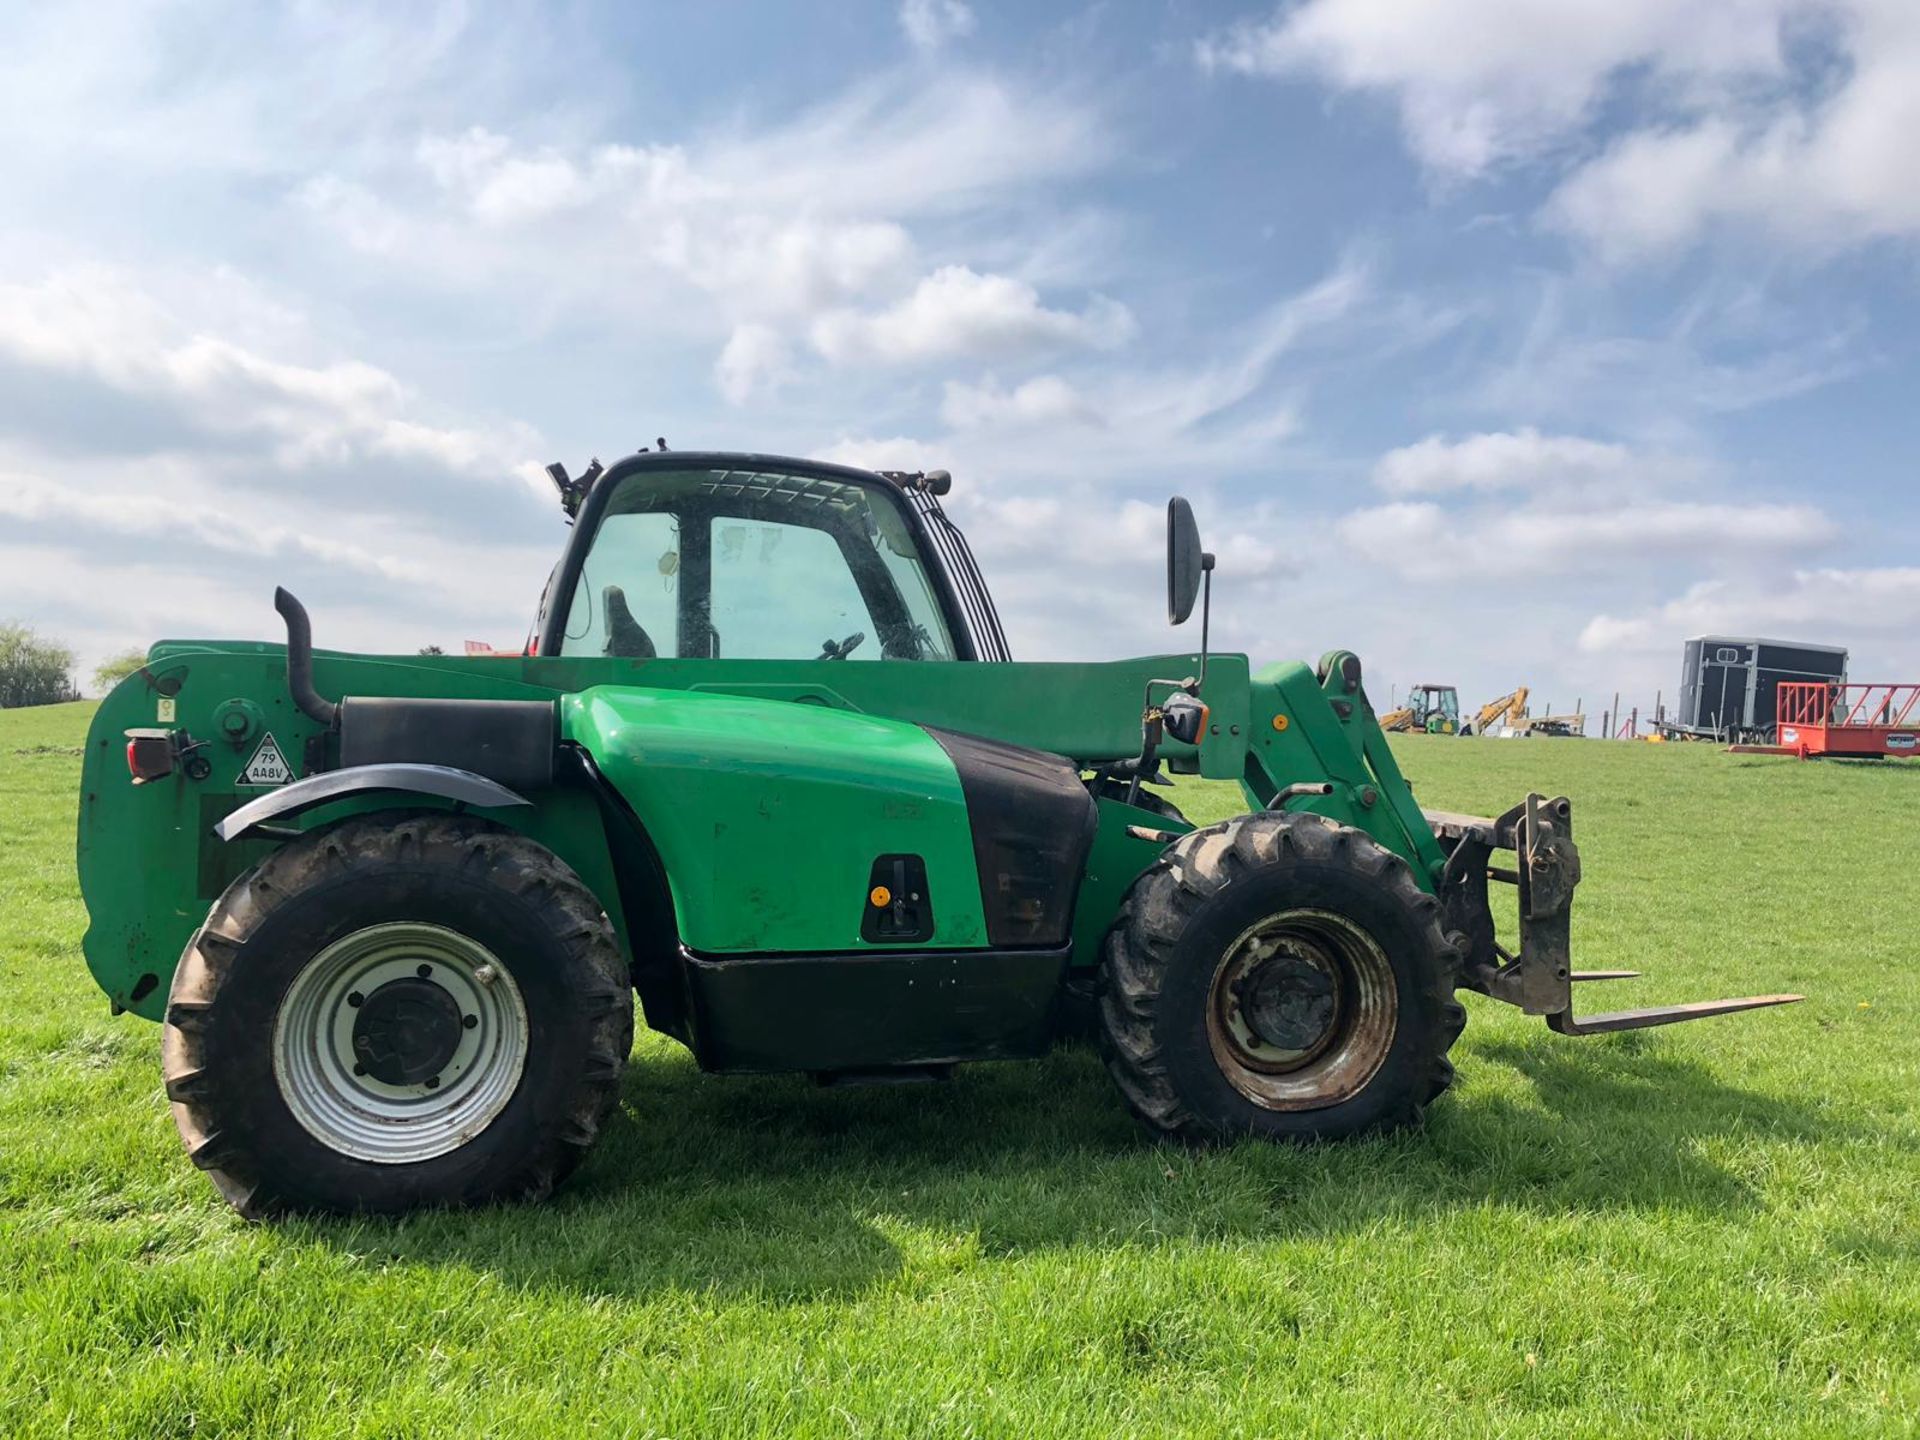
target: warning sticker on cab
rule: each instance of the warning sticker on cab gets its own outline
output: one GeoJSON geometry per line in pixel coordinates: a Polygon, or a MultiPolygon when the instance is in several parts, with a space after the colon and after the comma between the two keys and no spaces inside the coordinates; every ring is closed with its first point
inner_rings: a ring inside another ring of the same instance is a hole
{"type": "Polygon", "coordinates": [[[265,735],[242,771],[239,781],[242,785],[268,787],[282,785],[293,779],[292,767],[271,732],[265,735]]]}

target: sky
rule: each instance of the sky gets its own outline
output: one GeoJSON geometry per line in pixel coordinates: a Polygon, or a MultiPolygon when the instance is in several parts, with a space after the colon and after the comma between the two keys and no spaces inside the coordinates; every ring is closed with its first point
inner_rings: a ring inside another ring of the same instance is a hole
{"type": "Polygon", "coordinates": [[[1920,5],[1901,0],[1319,0],[1263,5],[885,0],[870,4],[97,4],[0,8],[0,611],[97,659],[165,637],[279,637],[273,586],[301,595],[323,646],[399,651],[476,639],[517,649],[566,532],[542,466],[668,443],[954,472],[950,511],[970,534],[1020,659],[1104,658],[1191,646],[1164,622],[1164,499],[1187,495],[1215,554],[1214,637],[1260,662],[1357,650],[1377,703],[1417,682],[1456,683],[1470,705],[1525,683],[1557,710],[1672,701],[1685,636],[1754,633],[1851,647],[1855,679],[1920,680],[1920,5]]]}

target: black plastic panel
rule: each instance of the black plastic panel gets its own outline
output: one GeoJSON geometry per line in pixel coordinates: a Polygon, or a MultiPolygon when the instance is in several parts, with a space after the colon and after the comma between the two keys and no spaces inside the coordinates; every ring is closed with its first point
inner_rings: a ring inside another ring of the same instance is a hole
{"type": "Polygon", "coordinates": [[[1069,935],[1078,887],[1097,824],[1097,809],[1074,764],[1063,757],[965,734],[926,727],[953,762],[966,798],[989,942],[993,947],[1048,946],[1063,944],[1069,935]]]}
{"type": "Polygon", "coordinates": [[[693,1013],[694,1052],[703,1070],[749,1072],[864,1070],[991,1059],[1030,1058],[1044,1053],[1053,1041],[1056,1007],[1070,948],[1052,950],[867,952],[845,954],[711,958],[683,952],[693,1013]]]}
{"type": "Polygon", "coordinates": [[[529,701],[355,697],[343,701],[340,722],[341,767],[397,763],[431,764],[467,771],[516,789],[540,788],[552,783],[556,750],[556,713],[551,701],[529,701]]]}

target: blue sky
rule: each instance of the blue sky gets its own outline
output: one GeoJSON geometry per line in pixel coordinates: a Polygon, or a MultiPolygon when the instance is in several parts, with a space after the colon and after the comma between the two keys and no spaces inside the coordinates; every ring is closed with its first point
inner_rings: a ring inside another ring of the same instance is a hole
{"type": "Polygon", "coordinates": [[[1907,0],[1311,0],[1287,5],[883,3],[862,6],[106,4],[6,9],[0,39],[0,611],[72,642],[87,660],[165,635],[274,636],[273,584],[307,600],[323,644],[389,649],[520,640],[563,529],[539,466],[669,441],[953,470],[954,498],[1024,659],[1171,649],[1159,595],[1161,502],[1186,493],[1219,560],[1216,633],[1263,660],[1358,649],[1376,693],[1424,679],[1458,682],[1470,702],[1527,682],[1556,707],[1673,692],[1682,637],[1713,629],[1850,645],[1857,678],[1920,678],[1920,323],[1920,9],[1907,0]]]}

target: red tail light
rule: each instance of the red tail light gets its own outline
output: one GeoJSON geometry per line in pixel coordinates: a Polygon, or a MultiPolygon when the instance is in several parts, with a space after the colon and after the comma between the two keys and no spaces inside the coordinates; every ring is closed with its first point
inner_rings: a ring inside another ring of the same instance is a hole
{"type": "Polygon", "coordinates": [[[176,746],[171,732],[164,730],[127,730],[127,764],[134,783],[139,784],[162,778],[173,772],[176,760],[176,746]]]}

